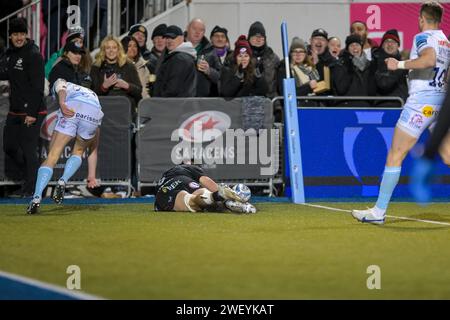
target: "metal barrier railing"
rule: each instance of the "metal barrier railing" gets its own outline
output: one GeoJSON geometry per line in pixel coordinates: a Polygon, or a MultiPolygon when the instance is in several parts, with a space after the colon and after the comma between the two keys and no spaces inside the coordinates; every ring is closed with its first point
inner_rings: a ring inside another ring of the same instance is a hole
{"type": "Polygon", "coordinates": [[[0,19],[0,23],[6,23],[6,34],[1,34],[0,37],[4,37],[6,48],[9,48],[9,43],[8,39],[9,31],[10,20],[17,17],[22,17],[27,19],[29,32],[30,36],[36,43],[38,46],[40,43],[40,28],[41,0],[35,0],[29,4],[10,14],[0,19]]]}
{"type": "Polygon", "coordinates": [[[27,18],[29,24],[30,36],[40,48],[46,61],[52,54],[62,48],[64,34],[70,26],[78,25],[84,28],[86,45],[90,49],[97,48],[105,36],[110,35],[119,36],[127,32],[132,25],[143,22],[167,10],[184,0],[71,0],[68,5],[66,1],[58,0],[49,0],[44,2],[40,0],[35,0],[22,8],[0,19],[0,23],[7,23],[6,34],[0,36],[4,38],[6,47],[9,47],[8,34],[10,19],[20,16],[27,18]],[[79,16],[74,15],[79,12],[79,16]],[[77,10],[74,6],[78,6],[77,10]]]}
{"type": "MultiPolygon", "coordinates": [[[[388,101],[399,102],[401,108],[405,104],[404,100],[400,97],[391,97],[369,96],[298,96],[297,101],[301,100],[318,101],[384,101],[388,101]]],[[[283,96],[277,96],[272,99],[272,105],[277,101],[285,100],[283,96]]],[[[327,106],[326,108],[334,107],[332,106],[327,106]]],[[[369,107],[372,109],[377,107],[369,107]]],[[[394,106],[397,107],[399,106],[394,106]]],[[[341,108],[343,107],[338,107],[341,108]]]]}

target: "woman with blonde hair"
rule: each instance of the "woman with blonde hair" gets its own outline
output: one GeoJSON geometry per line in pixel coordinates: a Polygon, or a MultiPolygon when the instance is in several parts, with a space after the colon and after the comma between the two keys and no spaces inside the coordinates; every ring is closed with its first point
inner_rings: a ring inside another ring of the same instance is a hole
{"type": "Polygon", "coordinates": [[[112,36],[107,36],[101,44],[99,53],[96,55],[94,63],[91,69],[92,87],[94,91],[101,96],[126,96],[131,102],[133,115],[135,114],[137,104],[141,98],[142,86],[136,69],[133,63],[128,59],[120,41],[116,38],[112,36]]]}

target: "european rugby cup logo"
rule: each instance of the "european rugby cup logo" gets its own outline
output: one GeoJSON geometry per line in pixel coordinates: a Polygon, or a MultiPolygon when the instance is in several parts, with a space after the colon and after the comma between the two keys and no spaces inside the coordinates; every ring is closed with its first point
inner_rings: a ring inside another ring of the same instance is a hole
{"type": "MultiPolygon", "coordinates": [[[[365,186],[355,164],[354,153],[354,148],[356,140],[364,128],[360,126],[358,127],[345,127],[343,135],[343,143],[345,160],[349,169],[353,175],[362,185],[362,195],[370,196],[378,194],[378,186],[365,186]]],[[[384,112],[356,111],[357,123],[359,125],[381,125],[382,123],[384,112]]],[[[394,128],[390,127],[383,127],[377,126],[376,129],[382,137],[385,143],[386,151],[388,148],[393,135],[394,128]]]]}

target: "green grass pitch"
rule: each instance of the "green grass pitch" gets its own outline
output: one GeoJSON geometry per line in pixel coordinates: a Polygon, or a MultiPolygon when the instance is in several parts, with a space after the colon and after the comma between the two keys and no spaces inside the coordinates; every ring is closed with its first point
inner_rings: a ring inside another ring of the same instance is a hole
{"type": "MultiPolygon", "coordinates": [[[[358,223],[347,213],[289,204],[257,203],[259,213],[252,215],[201,213],[155,213],[151,204],[62,206],[43,205],[40,215],[33,216],[25,215],[25,205],[0,205],[0,270],[32,278],[65,287],[67,277],[66,270],[69,265],[78,265],[81,269],[81,288],[84,292],[110,299],[440,299],[450,299],[450,226],[389,218],[384,226],[375,226],[358,223]],[[366,285],[369,265],[378,265],[381,271],[381,289],[369,290],[366,285]]],[[[412,203],[392,203],[390,209],[390,215],[445,222],[450,223],[449,203],[437,203],[425,208],[412,203]]],[[[366,207],[366,203],[327,203],[322,205],[346,209],[366,207]]]]}

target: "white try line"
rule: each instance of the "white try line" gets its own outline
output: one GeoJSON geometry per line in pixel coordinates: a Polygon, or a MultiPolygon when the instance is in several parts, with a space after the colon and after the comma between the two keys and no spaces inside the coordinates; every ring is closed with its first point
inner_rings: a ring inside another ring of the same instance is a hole
{"type": "MultiPolygon", "coordinates": [[[[401,220],[405,220],[419,222],[434,224],[441,225],[450,226],[450,223],[428,220],[419,219],[406,217],[403,217],[388,215],[385,216],[387,217],[401,220]]],[[[319,208],[329,210],[343,212],[350,213],[353,211],[349,210],[336,208],[325,206],[305,203],[301,205],[319,208]]]]}
{"type": "Polygon", "coordinates": [[[1,295],[11,296],[15,299],[38,299],[35,297],[44,297],[49,294],[53,297],[50,299],[62,299],[67,298],[79,300],[103,300],[103,298],[85,293],[68,290],[62,287],[40,281],[26,277],[2,271],[0,271],[0,282],[9,281],[8,287],[4,283],[2,287],[7,287],[12,291],[9,292],[3,288],[0,292],[0,300],[5,299],[1,295]],[[25,291],[19,286],[26,286],[27,288],[25,291]]]}

